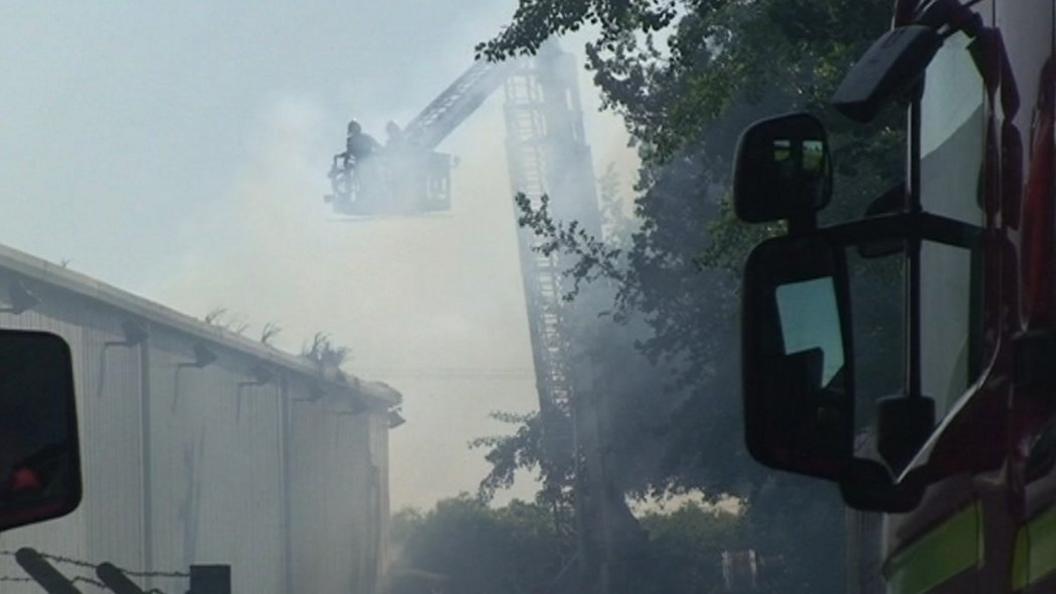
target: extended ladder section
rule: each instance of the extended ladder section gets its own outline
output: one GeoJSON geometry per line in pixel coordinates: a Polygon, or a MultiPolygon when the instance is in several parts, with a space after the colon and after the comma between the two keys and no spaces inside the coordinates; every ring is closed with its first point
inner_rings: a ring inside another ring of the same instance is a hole
{"type": "MultiPolygon", "coordinates": [[[[575,219],[589,232],[597,233],[600,226],[589,147],[584,142],[575,66],[570,55],[554,51],[543,52],[531,60],[520,61],[507,77],[505,87],[505,113],[507,133],[507,158],[513,191],[525,194],[535,209],[539,207],[542,195],[550,197],[551,214],[567,223],[575,219]]],[[[559,475],[572,464],[576,448],[573,416],[577,382],[573,374],[584,370],[573,370],[573,356],[565,331],[570,307],[562,300],[561,272],[566,267],[557,251],[547,255],[538,250],[542,241],[529,229],[518,229],[520,255],[541,415],[548,461],[559,475]]]]}
{"type": "Polygon", "coordinates": [[[409,143],[423,149],[433,149],[477,109],[489,95],[502,85],[511,67],[509,63],[494,63],[480,60],[475,63],[429,104],[404,128],[404,139],[409,143]]]}

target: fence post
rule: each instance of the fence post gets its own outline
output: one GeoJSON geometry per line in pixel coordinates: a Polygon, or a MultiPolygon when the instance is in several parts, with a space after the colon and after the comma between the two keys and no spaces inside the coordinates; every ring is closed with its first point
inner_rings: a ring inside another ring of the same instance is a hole
{"type": "Polygon", "coordinates": [[[97,577],[112,591],[116,594],[144,594],[144,591],[123,573],[119,568],[108,562],[104,562],[97,566],[96,571],[97,577]]]}
{"type": "Polygon", "coordinates": [[[187,594],[231,594],[231,578],[229,565],[191,565],[190,570],[190,589],[187,594]]]}
{"type": "Polygon", "coordinates": [[[16,561],[26,573],[50,594],[81,594],[79,590],[60,572],[56,569],[37,551],[28,547],[24,547],[15,552],[16,561]]]}

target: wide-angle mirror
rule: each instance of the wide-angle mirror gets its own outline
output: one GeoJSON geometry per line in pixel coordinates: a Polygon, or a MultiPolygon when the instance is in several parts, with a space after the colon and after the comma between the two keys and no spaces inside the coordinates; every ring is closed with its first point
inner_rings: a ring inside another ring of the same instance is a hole
{"type": "Polygon", "coordinates": [[[768,119],[753,124],[742,134],[737,150],[734,178],[734,205],[737,216],[745,222],[765,222],[786,219],[794,222],[810,217],[828,204],[832,193],[832,168],[825,129],[817,119],[807,114],[795,113],[768,119]]]}

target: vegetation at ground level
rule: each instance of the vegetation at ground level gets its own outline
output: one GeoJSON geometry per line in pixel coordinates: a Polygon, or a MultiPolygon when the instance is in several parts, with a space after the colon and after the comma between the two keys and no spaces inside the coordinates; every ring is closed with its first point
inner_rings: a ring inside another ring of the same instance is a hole
{"type": "MultiPolygon", "coordinates": [[[[396,558],[391,571],[390,594],[492,594],[498,592],[537,594],[555,592],[555,582],[574,568],[562,566],[563,553],[576,546],[570,536],[556,531],[551,521],[549,510],[543,505],[516,501],[499,508],[490,507],[477,498],[464,495],[439,502],[434,509],[425,513],[406,509],[394,515],[392,529],[396,558]]],[[[720,592],[723,585],[721,553],[727,548],[744,542],[745,519],[733,513],[689,503],[669,512],[656,511],[643,514],[640,520],[649,537],[641,559],[637,559],[634,591],[643,594],[697,593],[720,592]]]]}

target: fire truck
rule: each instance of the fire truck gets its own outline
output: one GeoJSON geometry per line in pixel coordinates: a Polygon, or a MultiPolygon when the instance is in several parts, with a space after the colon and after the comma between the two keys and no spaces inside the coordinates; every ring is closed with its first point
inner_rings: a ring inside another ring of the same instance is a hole
{"type": "Polygon", "coordinates": [[[741,135],[734,173],[734,207],[741,221],[780,227],[780,234],[756,245],[745,264],[742,292],[742,352],[743,400],[747,446],[754,458],[770,467],[838,484],[848,508],[878,513],[876,581],[854,589],[909,594],[956,592],[1056,592],[1056,188],[1054,184],[1054,16],[1053,0],[897,0],[891,27],[850,69],[830,101],[834,109],[855,122],[868,123],[886,108],[906,110],[905,180],[894,194],[880,196],[860,219],[822,225],[818,220],[834,194],[833,154],[824,125],[808,113],[790,113],[753,124],[741,135]],[[875,336],[862,327],[869,302],[856,287],[864,268],[880,258],[895,263],[888,284],[901,320],[882,329],[898,352],[875,353],[875,336]],[[880,397],[869,356],[892,360],[899,377],[880,397]]]}

